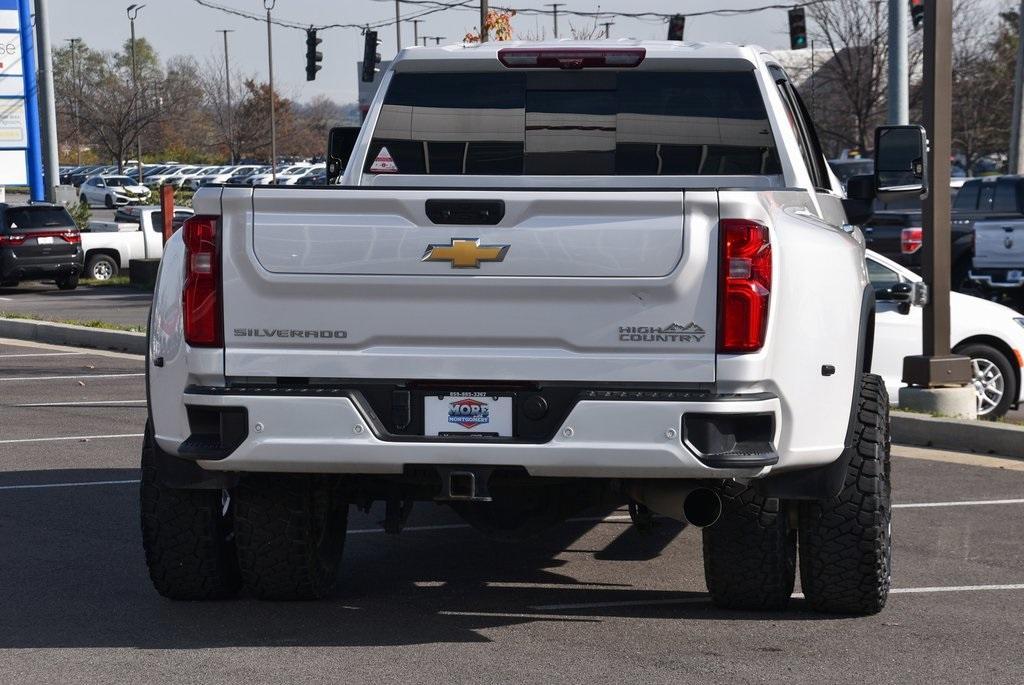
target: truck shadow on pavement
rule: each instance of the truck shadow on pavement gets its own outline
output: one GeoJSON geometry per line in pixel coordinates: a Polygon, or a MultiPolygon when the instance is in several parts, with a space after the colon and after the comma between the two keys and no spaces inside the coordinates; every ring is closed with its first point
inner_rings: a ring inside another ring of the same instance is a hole
{"type": "MultiPolygon", "coordinates": [[[[445,642],[489,642],[485,629],[541,621],[598,623],[608,619],[679,618],[693,620],[817,620],[825,617],[801,611],[799,601],[786,613],[725,612],[714,608],[703,591],[698,532],[666,521],[649,533],[640,533],[628,523],[568,522],[537,538],[518,543],[492,541],[470,528],[408,532],[396,537],[375,533],[349,535],[339,586],[333,597],[320,602],[280,603],[259,601],[246,596],[222,602],[173,602],[157,596],[146,575],[138,524],[138,487],[132,483],[78,487],[0,490],[0,648],[91,647],[131,647],[143,649],[187,649],[203,647],[412,645],[445,642]],[[669,591],[641,586],[657,582],[663,587],[666,579],[680,587],[700,588],[699,592],[669,591]]],[[[135,480],[139,473],[131,468],[10,472],[0,474],[0,485],[135,480]]],[[[446,507],[427,507],[414,513],[411,526],[457,523],[446,507]]],[[[378,517],[352,514],[350,529],[377,528],[378,517]]]]}

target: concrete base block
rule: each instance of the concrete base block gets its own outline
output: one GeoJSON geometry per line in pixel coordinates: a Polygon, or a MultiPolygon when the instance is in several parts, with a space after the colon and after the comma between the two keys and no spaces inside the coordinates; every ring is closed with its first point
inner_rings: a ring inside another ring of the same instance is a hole
{"type": "Polygon", "coordinates": [[[133,286],[151,290],[154,288],[160,263],[160,259],[132,259],[129,263],[129,282],[133,286]]]}
{"type": "Polygon", "coordinates": [[[973,386],[958,387],[937,388],[903,387],[899,389],[899,404],[901,409],[932,414],[939,416],[966,419],[977,419],[977,398],[973,386]]]}

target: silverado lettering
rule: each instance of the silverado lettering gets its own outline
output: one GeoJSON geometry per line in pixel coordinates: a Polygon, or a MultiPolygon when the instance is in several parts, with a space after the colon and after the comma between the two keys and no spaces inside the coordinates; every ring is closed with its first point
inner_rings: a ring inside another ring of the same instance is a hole
{"type": "Polygon", "coordinates": [[[288,329],[271,329],[263,328],[259,329],[249,328],[235,328],[232,334],[236,337],[257,337],[304,338],[347,339],[347,331],[343,330],[310,330],[288,329]]]}

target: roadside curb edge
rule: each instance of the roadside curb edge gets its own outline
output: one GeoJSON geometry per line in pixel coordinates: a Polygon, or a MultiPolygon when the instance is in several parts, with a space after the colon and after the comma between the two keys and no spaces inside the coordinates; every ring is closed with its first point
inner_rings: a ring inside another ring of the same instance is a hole
{"type": "Polygon", "coordinates": [[[901,411],[891,411],[893,441],[898,444],[994,455],[1019,459],[1024,459],[1024,426],[1004,423],[938,417],[901,411]]]}
{"type": "Polygon", "coordinates": [[[110,330],[60,323],[24,319],[4,318],[0,317],[0,338],[9,338],[53,344],[75,346],[145,355],[148,336],[144,333],[110,330]]]}

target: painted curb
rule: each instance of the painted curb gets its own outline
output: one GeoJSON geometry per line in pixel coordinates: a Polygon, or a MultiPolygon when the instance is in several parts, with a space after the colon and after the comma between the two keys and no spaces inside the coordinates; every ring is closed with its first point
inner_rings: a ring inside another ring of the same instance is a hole
{"type": "Polygon", "coordinates": [[[892,411],[891,416],[893,441],[899,444],[977,453],[1024,459],[1024,426],[986,421],[944,418],[906,412],[892,411]]]}
{"type": "Polygon", "coordinates": [[[0,318],[0,338],[9,338],[55,344],[125,352],[142,355],[146,353],[147,335],[143,333],[109,330],[68,324],[22,319],[0,318]]]}

